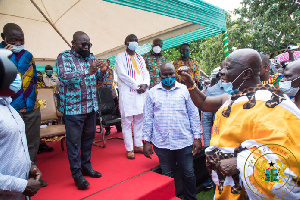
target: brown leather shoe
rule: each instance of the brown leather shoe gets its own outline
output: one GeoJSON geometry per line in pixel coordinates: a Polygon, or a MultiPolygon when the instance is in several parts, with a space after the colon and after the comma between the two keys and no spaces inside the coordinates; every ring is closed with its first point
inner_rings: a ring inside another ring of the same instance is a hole
{"type": "Polygon", "coordinates": [[[132,151],[127,151],[127,158],[130,159],[135,159],[134,152],[132,151]]]}
{"type": "Polygon", "coordinates": [[[143,153],[143,146],[139,147],[134,147],[134,153],[143,153]]]}

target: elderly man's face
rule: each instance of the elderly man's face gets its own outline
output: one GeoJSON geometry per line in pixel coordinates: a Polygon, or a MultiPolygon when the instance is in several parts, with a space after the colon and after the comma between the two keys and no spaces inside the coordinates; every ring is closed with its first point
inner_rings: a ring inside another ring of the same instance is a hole
{"type": "Polygon", "coordinates": [[[244,68],[243,68],[241,63],[236,59],[232,57],[229,56],[226,60],[225,65],[224,69],[223,67],[220,73],[221,75],[221,79],[226,82],[231,82],[233,86],[233,89],[235,89],[240,86],[243,81],[243,77],[242,73],[244,72],[244,68]]]}

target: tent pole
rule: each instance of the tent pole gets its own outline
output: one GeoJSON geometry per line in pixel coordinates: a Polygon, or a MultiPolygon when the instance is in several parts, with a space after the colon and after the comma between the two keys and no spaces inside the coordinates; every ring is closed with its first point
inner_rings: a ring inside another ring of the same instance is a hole
{"type": "Polygon", "coordinates": [[[48,22],[53,28],[60,36],[71,49],[71,46],[67,40],[65,38],[59,31],[56,27],[43,12],[34,1],[35,0],[30,0],[32,3],[42,15],[48,22]]]}

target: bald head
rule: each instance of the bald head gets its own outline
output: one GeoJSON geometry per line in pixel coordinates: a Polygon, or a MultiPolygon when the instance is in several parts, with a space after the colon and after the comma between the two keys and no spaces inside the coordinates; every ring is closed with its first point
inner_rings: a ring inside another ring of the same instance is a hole
{"type": "Polygon", "coordinates": [[[240,49],[235,51],[228,56],[228,59],[230,59],[234,62],[237,63],[239,68],[244,69],[250,68],[253,70],[253,74],[258,76],[259,73],[262,66],[262,62],[261,58],[259,54],[256,50],[250,49],[240,49]]]}
{"type": "Polygon", "coordinates": [[[175,73],[175,68],[173,64],[168,62],[165,63],[164,62],[160,68],[160,73],[161,73],[167,70],[174,70],[175,73]]]}
{"type": "Polygon", "coordinates": [[[88,37],[89,38],[87,34],[85,32],[81,31],[78,31],[74,33],[73,36],[73,41],[75,41],[81,39],[81,37],[88,37]]]}

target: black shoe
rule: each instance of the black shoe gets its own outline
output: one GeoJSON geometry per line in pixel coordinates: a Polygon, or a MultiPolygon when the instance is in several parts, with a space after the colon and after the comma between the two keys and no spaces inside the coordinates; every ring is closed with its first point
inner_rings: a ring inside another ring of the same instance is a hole
{"type": "Polygon", "coordinates": [[[120,125],[116,125],[117,132],[122,132],[122,126],[120,125]]]}
{"type": "Polygon", "coordinates": [[[39,180],[41,184],[41,187],[46,187],[47,186],[47,182],[41,179],[39,180]]]}
{"type": "Polygon", "coordinates": [[[46,143],[40,143],[38,153],[39,154],[43,152],[52,152],[54,150],[53,147],[48,146],[46,143]]]}
{"type": "Polygon", "coordinates": [[[91,168],[87,170],[87,169],[82,168],[82,170],[81,170],[83,175],[86,176],[88,176],[94,178],[100,178],[102,175],[100,172],[96,171],[91,168]]]}
{"type": "Polygon", "coordinates": [[[90,185],[90,183],[81,175],[76,178],[74,178],[75,184],[79,190],[82,190],[88,188],[86,187],[90,185]]]}
{"type": "Polygon", "coordinates": [[[105,136],[108,136],[110,133],[110,129],[108,132],[106,129],[105,134],[105,136]]]}

